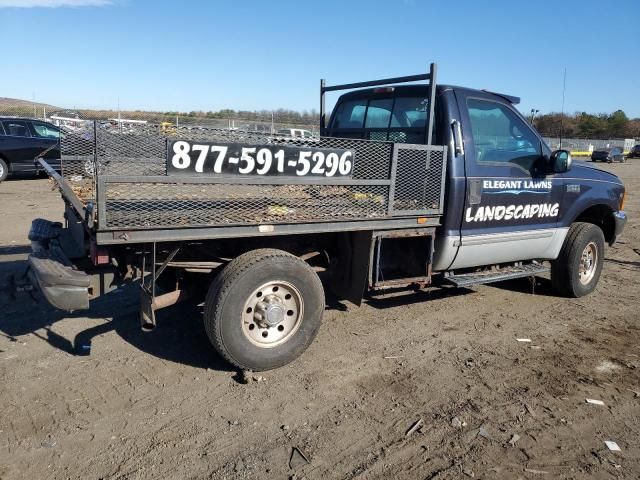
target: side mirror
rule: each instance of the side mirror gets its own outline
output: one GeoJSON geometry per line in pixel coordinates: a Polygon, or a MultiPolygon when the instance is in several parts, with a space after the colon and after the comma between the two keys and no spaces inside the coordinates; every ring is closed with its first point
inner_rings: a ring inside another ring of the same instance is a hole
{"type": "Polygon", "coordinates": [[[570,151],[561,149],[553,151],[551,155],[549,160],[549,164],[550,170],[554,173],[563,173],[570,170],[572,163],[572,159],[570,151]]]}

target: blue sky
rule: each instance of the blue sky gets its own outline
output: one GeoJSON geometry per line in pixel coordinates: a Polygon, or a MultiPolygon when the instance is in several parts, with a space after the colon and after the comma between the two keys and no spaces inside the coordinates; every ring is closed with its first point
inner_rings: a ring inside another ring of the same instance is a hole
{"type": "Polygon", "coordinates": [[[101,0],[0,0],[0,19],[3,40],[0,96],[33,99],[62,106],[115,108],[119,102],[123,109],[192,110],[293,108],[299,110],[317,108],[319,79],[325,76],[330,84],[425,72],[430,61],[438,62],[440,82],[493,90],[522,97],[521,110],[557,111],[561,108],[563,68],[567,68],[566,111],[610,112],[622,108],[629,116],[640,117],[640,0],[605,2],[594,0],[526,1],[430,0],[225,1],[101,0]],[[26,9],[11,5],[32,5],[26,9]]]}

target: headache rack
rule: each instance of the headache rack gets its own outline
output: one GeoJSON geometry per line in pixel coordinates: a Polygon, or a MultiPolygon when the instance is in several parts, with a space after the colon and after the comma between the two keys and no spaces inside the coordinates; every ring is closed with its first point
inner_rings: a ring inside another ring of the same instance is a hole
{"type": "MultiPolygon", "coordinates": [[[[428,127],[428,143],[420,145],[378,141],[327,137],[313,138],[295,138],[255,132],[145,124],[123,131],[97,121],[86,122],[82,128],[66,134],[61,141],[62,170],[59,176],[42,160],[43,165],[58,184],[63,194],[101,244],[315,232],[361,229],[401,228],[438,225],[443,211],[446,147],[430,145],[434,104],[431,100],[428,127]],[[353,169],[349,177],[275,175],[267,176],[230,174],[177,176],[168,171],[169,146],[177,140],[257,146],[350,150],[354,153],[353,169]]],[[[324,87],[322,92],[344,88],[356,88],[365,84],[353,84],[336,87],[324,87]]],[[[408,81],[432,77],[436,69],[433,65],[431,75],[404,77],[408,81]]],[[[405,81],[401,79],[387,79],[385,83],[405,81]]],[[[433,100],[434,82],[430,86],[430,96],[433,100]]]]}

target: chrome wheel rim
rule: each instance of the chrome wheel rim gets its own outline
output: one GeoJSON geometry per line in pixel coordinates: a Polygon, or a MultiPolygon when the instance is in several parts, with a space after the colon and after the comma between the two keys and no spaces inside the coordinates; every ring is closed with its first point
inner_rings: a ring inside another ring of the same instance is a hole
{"type": "Polygon", "coordinates": [[[596,244],[594,242],[590,242],[584,249],[580,258],[579,273],[579,279],[582,285],[588,284],[593,278],[595,274],[598,258],[598,252],[596,244]]]}
{"type": "Polygon", "coordinates": [[[294,335],[300,326],[304,311],[302,296],[296,287],[286,281],[272,281],[261,286],[253,291],[245,303],[241,321],[242,332],[251,343],[262,348],[271,348],[286,342],[294,335]]]}
{"type": "Polygon", "coordinates": [[[0,179],[4,174],[4,168],[2,164],[0,164],[0,179]]]}

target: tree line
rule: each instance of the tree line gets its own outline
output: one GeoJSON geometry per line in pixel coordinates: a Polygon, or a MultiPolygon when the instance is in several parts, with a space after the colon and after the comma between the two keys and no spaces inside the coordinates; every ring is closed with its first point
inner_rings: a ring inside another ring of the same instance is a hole
{"type": "MultiPolygon", "coordinates": [[[[299,111],[281,108],[276,110],[259,110],[253,111],[245,110],[223,109],[215,111],[192,111],[188,112],[172,111],[144,111],[140,110],[130,111],[98,110],[85,109],[61,111],[56,107],[8,98],[0,98],[0,113],[5,115],[20,116],[35,116],[40,117],[57,113],[88,119],[99,119],[116,118],[120,114],[122,118],[142,119],[154,122],[175,122],[177,118],[193,124],[205,119],[214,120],[235,120],[253,122],[285,124],[319,126],[319,112],[315,109],[299,111]]],[[[614,112],[594,114],[585,112],[576,112],[572,114],[562,114],[555,112],[537,115],[533,120],[533,124],[542,135],[551,137],[580,138],[633,138],[640,139],[640,118],[630,119],[621,109],[614,112]]]]}
{"type": "Polygon", "coordinates": [[[537,116],[533,120],[533,124],[542,135],[552,137],[559,137],[561,133],[565,138],[640,138],[640,118],[629,119],[623,110],[618,110],[612,113],[591,114],[584,112],[577,112],[573,114],[564,114],[554,112],[537,116]]]}

